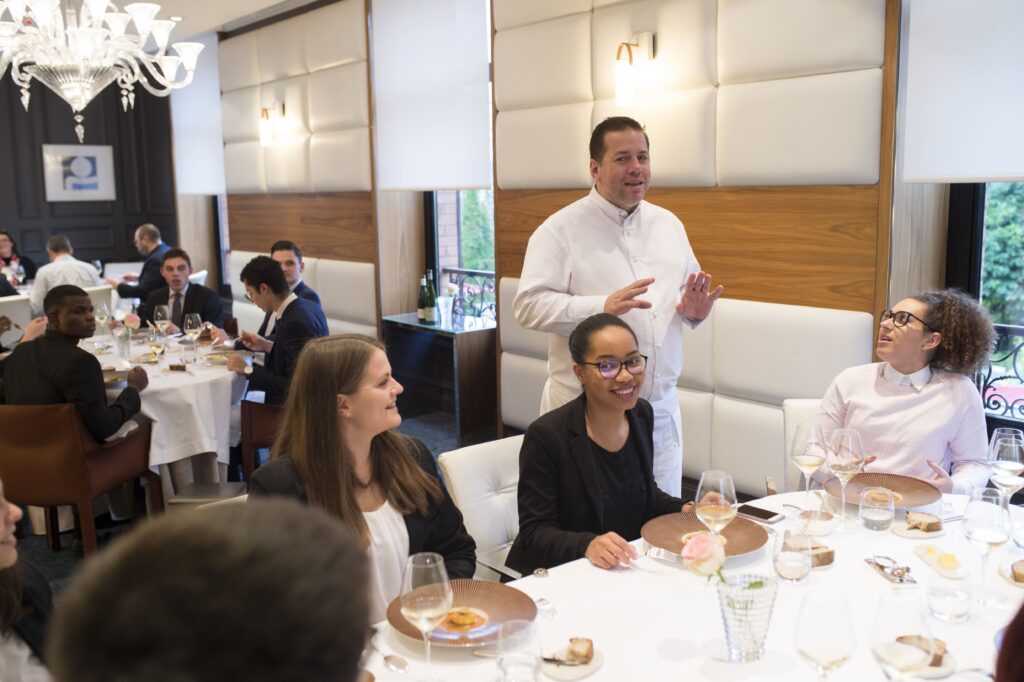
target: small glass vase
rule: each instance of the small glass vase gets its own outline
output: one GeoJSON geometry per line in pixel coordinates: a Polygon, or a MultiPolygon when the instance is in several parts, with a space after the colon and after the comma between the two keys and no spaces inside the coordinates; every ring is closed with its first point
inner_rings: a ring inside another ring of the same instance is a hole
{"type": "Polygon", "coordinates": [[[130,359],[131,349],[131,330],[123,326],[118,326],[113,330],[113,334],[115,345],[115,349],[118,356],[126,360],[130,359]]]}
{"type": "Polygon", "coordinates": [[[727,575],[724,582],[719,582],[717,586],[724,627],[729,660],[733,662],[746,662],[760,659],[764,653],[764,646],[777,589],[777,582],[773,577],[754,574],[727,575]]]}

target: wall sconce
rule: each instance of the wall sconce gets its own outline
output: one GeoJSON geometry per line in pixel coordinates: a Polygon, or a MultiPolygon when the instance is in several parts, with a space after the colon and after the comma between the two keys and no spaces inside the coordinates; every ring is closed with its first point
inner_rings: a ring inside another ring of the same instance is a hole
{"type": "Polygon", "coordinates": [[[285,116],[285,106],[284,102],[275,102],[269,107],[265,107],[260,109],[259,130],[259,134],[260,146],[267,147],[273,146],[274,142],[275,133],[280,135],[279,130],[285,116]]]}
{"type": "Polygon", "coordinates": [[[650,32],[639,32],[634,34],[631,42],[623,42],[618,45],[615,64],[615,93],[616,107],[628,107],[634,105],[636,73],[638,64],[652,60],[654,56],[654,34],[650,32]]]}

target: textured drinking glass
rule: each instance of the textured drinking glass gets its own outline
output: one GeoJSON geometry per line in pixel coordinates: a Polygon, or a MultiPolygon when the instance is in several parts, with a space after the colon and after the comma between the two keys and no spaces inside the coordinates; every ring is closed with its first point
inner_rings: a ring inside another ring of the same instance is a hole
{"type": "Polygon", "coordinates": [[[126,360],[130,358],[131,344],[131,329],[122,325],[118,325],[112,332],[118,356],[126,360]]]}
{"type": "Polygon", "coordinates": [[[858,516],[861,524],[865,529],[873,531],[888,531],[893,524],[895,516],[895,506],[894,497],[891,491],[883,487],[870,487],[861,491],[858,516]]]}
{"type": "Polygon", "coordinates": [[[523,620],[511,620],[500,625],[497,649],[497,664],[500,671],[502,682],[536,682],[540,671],[542,654],[538,627],[534,622],[523,620]]]}
{"type": "Polygon", "coordinates": [[[777,582],[773,577],[753,574],[737,574],[726,577],[725,581],[716,583],[727,643],[729,661],[742,662],[757,660],[764,655],[764,644],[768,629],[777,590],[777,582]]]}

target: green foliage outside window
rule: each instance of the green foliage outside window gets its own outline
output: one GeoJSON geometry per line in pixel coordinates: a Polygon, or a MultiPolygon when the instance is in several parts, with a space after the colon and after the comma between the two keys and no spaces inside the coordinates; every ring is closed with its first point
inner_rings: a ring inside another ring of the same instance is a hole
{"type": "Polygon", "coordinates": [[[460,236],[461,244],[461,264],[463,268],[493,271],[495,267],[494,254],[494,232],[493,223],[487,200],[490,190],[460,190],[461,214],[460,236]]]}
{"type": "Polygon", "coordinates": [[[991,313],[994,324],[1024,325],[1024,183],[988,183],[986,197],[982,291],[983,303],[991,313]]]}

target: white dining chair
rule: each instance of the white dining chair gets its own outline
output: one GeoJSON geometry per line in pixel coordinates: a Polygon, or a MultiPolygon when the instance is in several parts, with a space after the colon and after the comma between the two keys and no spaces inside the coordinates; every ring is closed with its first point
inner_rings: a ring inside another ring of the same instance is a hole
{"type": "Polygon", "coordinates": [[[453,500],[462,513],[466,528],[477,544],[477,579],[497,580],[500,574],[514,579],[521,577],[519,573],[505,566],[505,560],[511,545],[518,533],[518,513],[517,494],[519,471],[519,453],[524,437],[520,435],[462,448],[441,454],[439,460],[440,467],[453,500]]]}
{"type": "Polygon", "coordinates": [[[87,287],[84,289],[90,297],[93,303],[94,309],[98,309],[101,303],[105,303],[108,307],[108,311],[112,312],[116,308],[113,298],[113,288],[109,285],[104,285],[93,287],[87,287]]]}
{"type": "Polygon", "coordinates": [[[209,272],[205,269],[192,273],[188,278],[188,281],[192,284],[196,284],[204,286],[209,272]]]}
{"type": "Polygon", "coordinates": [[[811,424],[815,419],[820,408],[821,399],[786,399],[782,403],[784,426],[784,435],[783,450],[786,454],[786,477],[785,486],[787,491],[797,491],[801,489],[803,479],[802,474],[792,461],[794,442],[798,430],[801,426],[811,424]]]}

